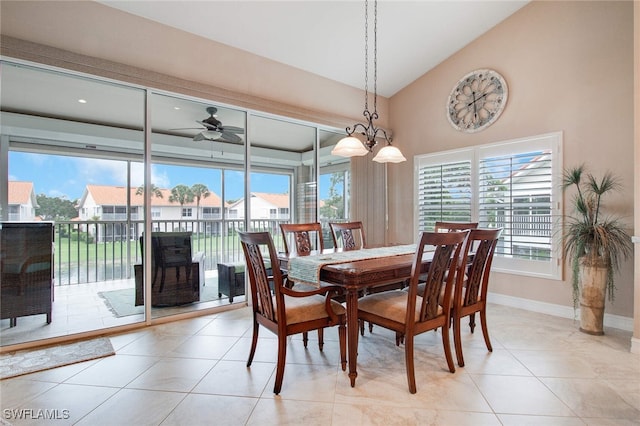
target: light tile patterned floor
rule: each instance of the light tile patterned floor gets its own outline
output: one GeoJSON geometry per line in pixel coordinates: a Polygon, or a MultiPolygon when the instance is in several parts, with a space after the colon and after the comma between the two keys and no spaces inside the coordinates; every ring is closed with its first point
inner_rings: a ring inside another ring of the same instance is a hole
{"type": "Polygon", "coordinates": [[[403,348],[394,346],[394,335],[378,327],[359,340],[359,376],[353,389],[345,372],[340,369],[336,330],[325,331],[325,349],[321,353],[313,340],[305,350],[299,336],[289,342],[283,390],[279,396],[272,394],[277,346],[273,335],[263,328],[252,368],[245,365],[250,343],[251,316],[248,308],[156,326],[147,329],[111,336],[116,356],[0,381],[2,419],[16,425],[230,425],[526,425],[640,425],[640,356],[629,352],[631,333],[608,328],[604,337],[582,334],[574,321],[492,304],[489,309],[489,325],[494,351],[487,352],[479,329],[474,335],[464,330],[465,366],[451,375],[446,368],[439,332],[425,333],[416,340],[417,394],[408,393],[403,348]],[[56,415],[58,420],[43,420],[48,415],[56,415]]]}

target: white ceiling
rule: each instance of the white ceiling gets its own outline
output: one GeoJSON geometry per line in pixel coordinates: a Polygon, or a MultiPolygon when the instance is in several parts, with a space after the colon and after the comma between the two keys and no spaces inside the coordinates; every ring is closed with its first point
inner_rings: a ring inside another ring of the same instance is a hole
{"type": "MultiPolygon", "coordinates": [[[[108,1],[99,1],[106,5],[207,38],[355,87],[364,88],[364,1],[328,1],[308,0],[286,1],[220,1],[216,0],[200,1],[108,1]]],[[[486,1],[434,0],[409,1],[397,0],[380,0],[378,7],[378,93],[386,97],[393,95],[476,38],[524,6],[529,1],[501,0],[486,1]]],[[[373,92],[373,0],[369,3],[369,59],[370,63],[369,90],[373,92]]]]}

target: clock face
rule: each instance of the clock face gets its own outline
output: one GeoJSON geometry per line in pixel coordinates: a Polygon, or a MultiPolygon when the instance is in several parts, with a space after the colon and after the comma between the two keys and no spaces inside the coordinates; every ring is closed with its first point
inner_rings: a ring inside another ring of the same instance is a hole
{"type": "Polygon", "coordinates": [[[463,77],[453,88],[449,97],[447,108],[447,116],[452,126],[458,130],[470,133],[480,131],[495,122],[502,112],[507,102],[508,91],[506,83],[503,77],[495,71],[487,69],[473,71],[463,77]]]}

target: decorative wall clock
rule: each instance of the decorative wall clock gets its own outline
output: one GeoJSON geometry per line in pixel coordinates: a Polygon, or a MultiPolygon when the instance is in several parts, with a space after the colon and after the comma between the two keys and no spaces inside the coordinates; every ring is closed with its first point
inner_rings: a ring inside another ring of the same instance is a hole
{"type": "Polygon", "coordinates": [[[469,133],[477,132],[493,124],[498,118],[506,106],[508,91],[505,79],[496,71],[488,69],[479,69],[471,72],[460,79],[450,93],[447,106],[447,116],[452,126],[458,130],[469,133]]]}

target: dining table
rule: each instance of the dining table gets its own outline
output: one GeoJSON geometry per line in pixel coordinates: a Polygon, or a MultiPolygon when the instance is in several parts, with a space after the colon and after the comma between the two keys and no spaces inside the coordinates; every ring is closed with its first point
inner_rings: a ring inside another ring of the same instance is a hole
{"type": "MultiPolygon", "coordinates": [[[[410,278],[412,270],[414,256],[416,248],[415,244],[397,245],[346,251],[339,249],[326,249],[322,251],[313,251],[305,256],[294,253],[279,255],[281,268],[287,271],[289,281],[315,285],[329,284],[338,286],[344,289],[346,310],[347,336],[348,373],[352,387],[354,387],[357,375],[357,352],[359,335],[358,312],[358,300],[363,290],[372,286],[396,283],[410,278]]],[[[424,256],[420,268],[420,274],[427,273],[434,251],[427,251],[424,256]]]]}

